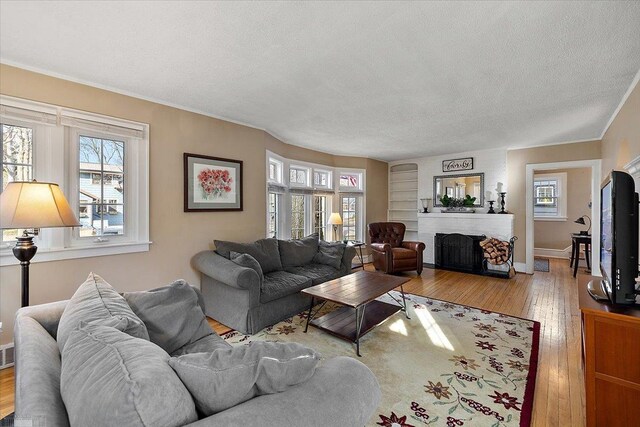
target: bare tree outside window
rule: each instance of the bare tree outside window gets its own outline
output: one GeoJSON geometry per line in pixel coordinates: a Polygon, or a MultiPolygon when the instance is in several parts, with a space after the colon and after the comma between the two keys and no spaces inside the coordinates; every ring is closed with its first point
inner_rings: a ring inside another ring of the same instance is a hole
{"type": "Polygon", "coordinates": [[[304,237],[305,219],[304,211],[305,211],[305,195],[292,195],[291,198],[292,205],[291,214],[291,239],[299,239],[304,237]]]}
{"type": "MultiPolygon", "coordinates": [[[[2,124],[2,167],[1,188],[3,192],[9,182],[22,181],[29,181],[33,179],[33,129],[26,127],[7,124],[2,124]]],[[[2,230],[2,242],[13,241],[23,231],[16,229],[2,230]]]]}

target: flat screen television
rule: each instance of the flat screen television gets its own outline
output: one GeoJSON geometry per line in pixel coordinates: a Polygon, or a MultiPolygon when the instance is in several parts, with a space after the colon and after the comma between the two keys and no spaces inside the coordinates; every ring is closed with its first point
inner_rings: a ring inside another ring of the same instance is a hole
{"type": "Polygon", "coordinates": [[[636,303],[636,279],[638,275],[638,236],[639,230],[638,197],[633,179],[629,174],[619,171],[613,171],[603,182],[601,188],[600,235],[600,267],[602,275],[599,287],[596,280],[589,285],[589,291],[594,298],[599,299],[607,298],[612,304],[621,305],[632,305],[636,303]]]}

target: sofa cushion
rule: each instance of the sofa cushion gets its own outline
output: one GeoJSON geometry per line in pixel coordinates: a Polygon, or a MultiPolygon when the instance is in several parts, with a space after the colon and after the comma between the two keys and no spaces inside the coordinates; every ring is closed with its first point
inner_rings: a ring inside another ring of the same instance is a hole
{"type": "Polygon", "coordinates": [[[314,350],[295,343],[253,342],[247,345],[217,350],[211,353],[202,353],[190,354],[171,359],[169,363],[179,376],[194,398],[197,409],[203,414],[208,416],[237,405],[258,395],[278,393],[307,380],[313,375],[320,357],[314,350]]]}
{"type": "Polygon", "coordinates": [[[340,271],[328,265],[311,263],[301,267],[291,267],[286,269],[287,272],[300,276],[309,278],[314,286],[323,282],[334,279],[340,276],[340,271]]]}
{"type": "Polygon", "coordinates": [[[283,240],[278,240],[281,263],[283,268],[301,266],[310,263],[318,251],[319,233],[315,233],[301,239],[283,240]]]}
{"type": "Polygon", "coordinates": [[[403,248],[398,247],[396,248],[392,248],[393,258],[394,260],[405,259],[416,259],[417,257],[417,252],[414,250],[403,248]]]}
{"type": "Polygon", "coordinates": [[[255,258],[249,254],[243,253],[239,253],[231,250],[230,255],[230,260],[238,265],[249,268],[253,269],[257,273],[261,283],[264,279],[264,275],[261,266],[255,258]]]}
{"type": "Polygon", "coordinates": [[[269,238],[267,239],[262,239],[252,243],[240,243],[215,240],[216,252],[225,258],[230,259],[230,252],[233,251],[240,253],[247,253],[257,260],[265,274],[273,271],[282,270],[282,266],[279,252],[277,239],[269,238]]]}
{"type": "Polygon", "coordinates": [[[313,262],[319,264],[324,264],[332,267],[336,269],[340,268],[346,245],[340,242],[330,243],[332,242],[319,241],[318,251],[313,258],[313,262]]]}
{"type": "Polygon", "coordinates": [[[123,331],[133,336],[148,340],[149,336],[146,326],[140,318],[133,312],[125,299],[103,279],[97,275],[90,273],[86,281],[80,285],[66,306],[60,319],[57,331],[57,341],[61,353],[70,334],[83,322],[97,324],[101,322],[109,322],[114,319],[128,319],[127,328],[123,331]]]}
{"type": "Polygon", "coordinates": [[[195,289],[183,280],[178,280],[170,285],[147,291],[124,293],[124,297],[133,311],[143,321],[147,328],[150,340],[161,347],[169,354],[186,345],[214,333],[207,320],[198,302],[198,295],[195,289]]]}
{"type": "Polygon", "coordinates": [[[220,348],[227,348],[232,346],[215,333],[203,337],[196,341],[188,344],[170,354],[175,357],[186,354],[195,353],[206,353],[211,352],[220,348]]]}
{"type": "Polygon", "coordinates": [[[82,326],[71,333],[62,353],[62,360],[60,392],[68,413],[70,426],[99,426],[103,425],[122,426],[181,426],[197,420],[195,405],[188,391],[168,363],[169,355],[159,347],[151,342],[130,336],[112,327],[91,324],[82,326]]]}
{"type": "Polygon", "coordinates": [[[300,291],[312,285],[311,279],[284,271],[277,271],[265,274],[261,289],[260,302],[265,303],[269,302],[300,291]]]}

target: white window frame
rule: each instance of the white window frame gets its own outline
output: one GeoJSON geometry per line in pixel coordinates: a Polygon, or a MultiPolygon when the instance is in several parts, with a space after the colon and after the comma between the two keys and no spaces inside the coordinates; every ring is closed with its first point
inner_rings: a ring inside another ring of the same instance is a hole
{"type": "Polygon", "coordinates": [[[360,171],[350,170],[345,170],[343,169],[338,171],[337,176],[337,180],[340,191],[345,192],[364,192],[364,173],[360,171]],[[346,186],[341,186],[341,177],[342,175],[352,176],[356,177],[358,184],[356,187],[346,186]]]}
{"type": "Polygon", "coordinates": [[[267,180],[272,183],[279,184],[283,184],[283,172],[284,166],[282,161],[275,158],[271,156],[268,156],[267,172],[268,176],[267,180]],[[275,172],[276,178],[272,179],[269,174],[271,165],[275,167],[276,174],[275,172]]]}
{"type": "Polygon", "coordinates": [[[311,168],[295,164],[289,165],[287,179],[289,183],[289,188],[311,188],[312,185],[311,180],[311,168]],[[290,175],[291,171],[295,171],[299,172],[303,172],[305,177],[305,183],[291,182],[290,175]]]}
{"type": "MultiPolygon", "coordinates": [[[[365,196],[366,170],[362,169],[336,168],[327,165],[311,163],[288,159],[266,150],[265,173],[266,181],[265,222],[266,236],[270,238],[269,231],[269,192],[281,192],[279,230],[278,239],[291,239],[291,211],[292,207],[291,198],[293,194],[303,195],[305,199],[305,219],[304,236],[315,232],[314,223],[315,207],[313,197],[318,196],[327,196],[327,221],[330,214],[334,212],[341,212],[340,197],[342,193],[336,184],[339,173],[357,175],[360,188],[350,187],[345,187],[343,192],[356,195],[359,201],[357,221],[358,225],[357,234],[357,240],[363,240],[365,233],[365,213],[366,200],[365,196]],[[269,179],[269,164],[273,161],[281,162],[285,184],[279,184],[269,179]],[[296,169],[304,169],[307,173],[307,186],[289,182],[289,172],[292,167],[296,169]],[[328,173],[329,183],[327,187],[314,185],[316,172],[328,173]]],[[[326,223],[325,238],[333,239],[333,227],[326,223]]]]}
{"type": "MultiPolygon", "coordinates": [[[[116,118],[8,96],[0,95],[0,121],[12,124],[26,125],[34,128],[33,177],[38,180],[58,183],[74,211],[79,214],[78,187],[79,167],[77,150],[72,150],[70,137],[79,129],[89,130],[109,138],[122,140],[124,133],[130,140],[131,153],[125,155],[125,173],[129,190],[126,196],[128,203],[128,217],[126,227],[129,231],[125,238],[110,235],[106,238],[80,240],[74,236],[78,231],[70,228],[57,228],[41,229],[36,241],[39,253],[31,262],[42,262],[149,251],[149,237],[149,125],[116,118]]],[[[0,249],[0,266],[20,264],[12,253],[13,243],[5,243],[0,249]]]]}
{"type": "Polygon", "coordinates": [[[333,171],[315,168],[313,168],[313,180],[312,184],[314,189],[324,189],[324,190],[333,188],[332,183],[333,185],[333,171]],[[315,183],[316,175],[325,175],[327,183],[323,185],[315,183]]]}
{"type": "Polygon", "coordinates": [[[568,197],[567,184],[567,172],[557,172],[559,173],[541,174],[534,174],[533,184],[534,188],[532,192],[534,198],[533,202],[534,210],[534,220],[539,221],[553,221],[560,222],[568,220],[567,213],[567,201],[568,197]],[[556,181],[557,185],[556,189],[557,213],[556,215],[544,215],[536,214],[535,210],[537,195],[535,191],[535,183],[538,181],[556,181]]]}

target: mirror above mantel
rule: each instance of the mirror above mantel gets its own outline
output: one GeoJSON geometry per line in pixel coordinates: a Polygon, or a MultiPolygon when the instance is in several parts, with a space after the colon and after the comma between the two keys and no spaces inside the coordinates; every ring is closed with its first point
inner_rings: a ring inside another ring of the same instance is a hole
{"type": "Polygon", "coordinates": [[[442,202],[440,200],[445,194],[452,198],[463,198],[467,195],[477,198],[473,206],[478,207],[484,206],[484,173],[474,173],[472,174],[462,174],[450,175],[434,176],[433,181],[433,190],[434,198],[433,202],[435,207],[443,207],[442,202]]]}

